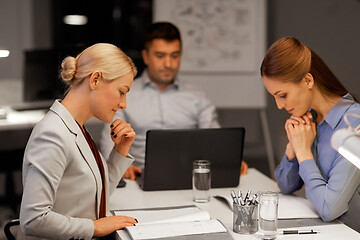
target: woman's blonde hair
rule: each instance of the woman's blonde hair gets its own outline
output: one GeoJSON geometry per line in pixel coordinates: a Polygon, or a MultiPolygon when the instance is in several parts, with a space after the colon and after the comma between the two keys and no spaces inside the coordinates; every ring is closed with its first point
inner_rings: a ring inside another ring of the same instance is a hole
{"type": "Polygon", "coordinates": [[[87,77],[96,71],[100,72],[103,79],[107,81],[111,81],[132,72],[135,77],[137,72],[136,68],[132,60],[124,52],[114,45],[106,43],[97,43],[87,48],[75,57],[69,56],[62,61],[60,73],[61,77],[69,88],[80,85],[84,80],[87,77]]]}

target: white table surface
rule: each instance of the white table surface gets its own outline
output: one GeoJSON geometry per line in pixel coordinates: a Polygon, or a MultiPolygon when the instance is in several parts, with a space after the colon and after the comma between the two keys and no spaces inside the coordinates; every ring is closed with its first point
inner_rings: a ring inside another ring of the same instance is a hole
{"type": "Polygon", "coordinates": [[[10,108],[5,107],[6,113],[6,119],[0,119],[0,130],[15,130],[32,129],[45,115],[48,110],[38,110],[20,111],[16,111],[10,108]]]}
{"type": "MultiPolygon", "coordinates": [[[[192,199],[192,190],[162,191],[144,191],[139,187],[135,181],[130,180],[126,180],[126,187],[122,188],[118,188],[110,198],[110,210],[133,209],[164,207],[187,205],[195,205],[204,210],[208,211],[213,219],[219,219],[226,227],[234,239],[258,239],[258,235],[243,235],[232,232],[232,211],[226,203],[212,197],[208,203],[195,203],[192,199]]],[[[341,223],[333,223],[331,224],[322,224],[314,226],[304,227],[293,227],[290,229],[310,229],[319,230],[320,234],[300,235],[279,235],[276,239],[325,239],[329,240],[348,239],[360,239],[360,234],[345,225],[341,223]]],[[[241,176],[238,188],[221,188],[211,189],[211,195],[229,195],[231,190],[241,190],[242,192],[250,190],[254,192],[267,190],[280,191],[275,181],[266,176],[254,168],[250,168],[247,175],[241,176]]],[[[118,237],[124,240],[131,239],[123,229],[118,232],[118,237]]]]}
{"type": "MultiPolygon", "coordinates": [[[[15,106],[5,105],[0,107],[1,111],[6,113],[6,118],[0,120],[0,131],[7,130],[19,130],[32,129],[45,115],[48,111],[50,106],[52,105],[53,101],[39,101],[41,102],[25,103],[18,104],[19,107],[27,108],[32,110],[16,110],[12,107],[17,107],[15,106]]],[[[95,118],[91,118],[86,122],[86,126],[90,125],[102,124],[102,122],[95,118]]]]}

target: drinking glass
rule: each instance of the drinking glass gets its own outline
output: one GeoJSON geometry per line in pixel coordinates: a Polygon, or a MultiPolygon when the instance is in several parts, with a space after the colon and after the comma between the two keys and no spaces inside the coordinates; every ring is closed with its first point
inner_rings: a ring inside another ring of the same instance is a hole
{"type": "Polygon", "coordinates": [[[277,192],[267,191],[265,192],[260,192],[259,195],[259,221],[258,232],[262,239],[276,239],[277,235],[278,219],[278,211],[279,195],[277,192]]]}
{"type": "Polygon", "coordinates": [[[195,160],[193,163],[193,172],[192,176],[193,190],[193,200],[196,202],[201,203],[208,202],[210,199],[211,177],[211,162],[208,160],[195,160]]]}

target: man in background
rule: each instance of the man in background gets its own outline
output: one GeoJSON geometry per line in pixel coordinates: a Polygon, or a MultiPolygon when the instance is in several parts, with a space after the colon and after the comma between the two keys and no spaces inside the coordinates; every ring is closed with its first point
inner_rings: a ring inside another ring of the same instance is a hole
{"type": "MultiPolygon", "coordinates": [[[[142,51],[142,57],[147,67],[139,78],[134,81],[131,90],[127,96],[127,108],[116,113],[114,119],[122,119],[130,123],[136,133],[136,137],[131,147],[130,152],[135,159],[134,163],[128,169],[123,178],[135,179],[136,175],[140,173],[144,167],[145,157],[146,132],[151,129],[178,129],[201,128],[216,128],[220,127],[217,118],[216,108],[205,95],[203,92],[196,87],[180,81],[177,76],[179,70],[182,51],[182,45],[180,33],[177,27],[168,22],[159,22],[152,24],[145,38],[145,45],[142,51]]],[[[109,133],[110,129],[109,125],[105,125],[102,134],[100,144],[100,149],[105,158],[107,158],[113,146],[109,133]]],[[[242,163],[243,173],[247,172],[247,165],[242,163]]]]}

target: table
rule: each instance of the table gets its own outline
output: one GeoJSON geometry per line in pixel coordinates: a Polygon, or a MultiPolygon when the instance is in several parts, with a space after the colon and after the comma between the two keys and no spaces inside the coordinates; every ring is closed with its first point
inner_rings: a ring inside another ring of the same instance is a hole
{"type": "MultiPolygon", "coordinates": [[[[212,218],[221,220],[234,239],[258,239],[256,235],[243,235],[232,232],[232,212],[227,204],[212,197],[208,203],[196,203],[192,201],[192,190],[150,191],[144,191],[139,187],[135,181],[130,180],[126,180],[126,187],[116,189],[110,200],[110,210],[151,208],[189,205],[194,204],[200,208],[209,212],[212,218]]],[[[311,225],[317,225],[313,226],[297,227],[304,225],[304,220],[286,220],[289,224],[283,224],[283,221],[279,221],[279,230],[285,229],[291,226],[291,229],[310,229],[319,230],[320,234],[302,235],[279,235],[277,239],[303,239],[309,239],[313,240],[320,239],[334,240],[343,239],[360,239],[360,234],[338,221],[327,223],[317,220],[305,220],[311,225]],[[283,228],[281,225],[288,226],[283,228]]],[[[250,168],[248,174],[240,177],[240,185],[236,188],[223,188],[211,189],[211,195],[229,195],[231,190],[235,190],[248,191],[250,188],[253,192],[269,190],[279,191],[279,189],[275,181],[274,181],[254,168],[250,168]]],[[[130,239],[125,230],[119,230],[117,236],[120,239],[127,240],[130,239]]]]}
{"type": "Polygon", "coordinates": [[[32,129],[44,116],[48,109],[17,111],[10,108],[5,108],[7,113],[6,118],[7,119],[1,119],[0,122],[0,130],[19,130],[32,129]]]}
{"type": "MultiPolygon", "coordinates": [[[[27,143],[29,137],[33,128],[45,115],[48,111],[53,102],[53,100],[49,101],[43,101],[26,103],[22,103],[14,106],[8,105],[4,106],[0,106],[0,132],[2,137],[0,140],[0,150],[24,149],[27,143]],[[1,115],[5,112],[5,116],[1,115]]],[[[90,133],[91,133],[96,143],[99,143],[101,132],[103,126],[103,122],[96,118],[92,118],[87,121],[85,125],[90,133]]]]}

